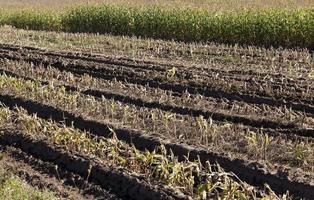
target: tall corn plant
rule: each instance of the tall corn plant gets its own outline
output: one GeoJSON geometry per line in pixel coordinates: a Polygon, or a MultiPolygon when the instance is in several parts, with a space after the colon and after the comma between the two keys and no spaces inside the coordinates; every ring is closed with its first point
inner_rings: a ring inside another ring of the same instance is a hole
{"type": "Polygon", "coordinates": [[[171,39],[180,41],[195,42],[193,41],[215,42],[231,44],[239,44],[268,46],[299,47],[314,48],[314,9],[289,11],[281,10],[249,11],[235,12],[212,12],[204,10],[186,9],[177,9],[167,10],[156,7],[146,8],[133,8],[106,5],[102,6],[90,6],[80,7],[73,10],[64,15],[62,23],[65,30],[73,32],[83,32],[108,33],[118,35],[127,35],[165,39],[171,39]]]}
{"type": "Polygon", "coordinates": [[[61,18],[60,14],[55,13],[48,11],[28,10],[18,11],[13,12],[8,15],[7,23],[17,28],[29,29],[36,30],[50,30],[57,31],[61,30],[62,25],[61,22],[61,18]]]}
{"type": "Polygon", "coordinates": [[[9,17],[9,13],[4,10],[1,10],[0,8],[0,26],[2,26],[6,24],[9,24],[8,17],[9,19],[8,15],[9,17]]]}
{"type": "Polygon", "coordinates": [[[314,9],[293,10],[293,11],[273,9],[271,10],[246,10],[238,12],[232,12],[228,11],[220,12],[216,12],[198,9],[164,9],[157,7],[149,7],[133,8],[121,6],[109,5],[104,5],[100,6],[85,6],[72,9],[64,13],[56,13],[45,11],[30,10],[6,14],[0,11],[0,24],[8,24],[20,28],[40,30],[60,30],[72,32],[85,32],[105,34],[124,35],[145,37],[192,42],[215,42],[220,43],[249,45],[283,47],[297,47],[314,49],[314,9]]]}
{"type": "Polygon", "coordinates": [[[133,33],[134,29],[132,28],[133,24],[133,11],[130,7],[129,9],[121,7],[115,6],[100,6],[102,7],[94,6],[86,6],[82,7],[76,8],[65,14],[62,20],[62,25],[63,23],[64,30],[72,32],[82,32],[105,33],[109,33],[118,35],[123,34],[129,35],[133,33]]]}

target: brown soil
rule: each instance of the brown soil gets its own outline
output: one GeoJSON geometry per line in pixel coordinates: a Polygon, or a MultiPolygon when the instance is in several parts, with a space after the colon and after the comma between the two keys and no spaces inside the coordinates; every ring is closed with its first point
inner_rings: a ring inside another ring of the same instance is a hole
{"type": "MultiPolygon", "coordinates": [[[[110,99],[112,98],[123,103],[130,104],[140,107],[155,108],[180,114],[181,115],[186,115],[210,117],[214,120],[222,122],[227,121],[234,123],[239,123],[253,127],[262,128],[280,129],[280,132],[304,136],[312,136],[313,130],[307,128],[314,126],[314,121],[307,117],[303,112],[307,112],[307,115],[312,116],[313,106],[292,102],[286,102],[284,106],[280,105],[268,105],[268,107],[257,100],[252,103],[248,103],[244,102],[240,99],[229,101],[222,101],[218,98],[195,98],[192,96],[185,100],[183,96],[169,95],[166,91],[159,89],[150,90],[145,88],[145,94],[140,95],[142,90],[138,90],[138,93],[127,84],[116,88],[117,83],[108,83],[108,88],[100,89],[103,85],[102,84],[83,90],[74,85],[85,88],[81,82],[64,81],[61,79],[59,84],[66,82],[65,87],[70,91],[81,91],[83,94],[110,99]],[[166,102],[160,102],[160,97],[165,97],[166,102]],[[290,110],[285,105],[291,105],[290,110]],[[302,109],[303,113],[300,112],[302,109]]],[[[44,79],[43,84],[48,84],[48,81],[52,81],[53,75],[44,68],[28,66],[24,64],[25,68],[15,67],[18,63],[9,63],[2,64],[2,71],[9,75],[17,77],[21,77],[28,80],[39,80],[44,79]],[[43,74],[34,74],[35,71],[38,72],[42,71],[43,74]]],[[[62,71],[55,71],[55,76],[62,77],[62,71]]],[[[273,100],[269,99],[265,101],[267,103],[271,104],[273,100]]],[[[182,94],[190,96],[190,94],[182,94]]]]}
{"type": "MultiPolygon", "coordinates": [[[[314,135],[314,80],[306,77],[309,72],[308,68],[300,69],[301,77],[292,76],[287,73],[280,74],[280,70],[272,73],[251,70],[254,65],[267,65],[273,62],[252,54],[250,69],[246,70],[244,65],[230,66],[236,63],[222,63],[205,67],[193,67],[158,63],[127,59],[118,59],[104,56],[63,52],[51,52],[28,47],[21,47],[6,45],[0,45],[1,71],[7,74],[27,80],[38,80],[46,86],[52,79],[58,85],[65,87],[69,93],[75,91],[98,98],[113,99],[124,105],[136,107],[138,113],[143,112],[141,108],[162,110],[170,113],[174,113],[183,118],[187,116],[193,119],[199,116],[213,119],[216,124],[230,123],[243,125],[248,129],[266,133],[276,138],[288,138],[294,141],[303,141],[312,143],[314,135]],[[85,84],[81,82],[86,74],[93,84],[85,84]],[[22,64],[26,66],[22,68],[17,66],[22,64]],[[168,100],[161,101],[162,97],[168,100]]],[[[170,137],[163,136],[161,131],[157,137],[146,130],[139,130],[135,127],[124,127],[118,124],[96,119],[84,112],[68,110],[53,106],[49,103],[38,102],[15,95],[11,95],[8,90],[0,95],[0,101],[6,105],[12,108],[16,105],[24,108],[30,113],[36,113],[39,117],[56,121],[62,121],[79,129],[89,131],[93,134],[107,137],[111,135],[110,126],[114,129],[118,138],[134,145],[140,150],[153,150],[162,143],[182,160],[189,152],[191,159],[197,159],[199,155],[202,162],[218,162],[225,170],[233,172],[243,180],[253,185],[269,184],[276,193],[285,193],[287,189],[296,196],[314,198],[313,173],[303,171],[295,167],[288,170],[283,166],[268,166],[265,162],[232,157],[229,152],[211,151],[202,147],[189,146],[178,142],[189,143],[187,138],[183,141],[170,137]]],[[[189,130],[189,125],[185,124],[182,128],[189,130]]],[[[280,58],[276,62],[280,65],[280,58]]]]}
{"type": "Polygon", "coordinates": [[[187,154],[191,160],[200,158],[202,162],[210,161],[212,163],[218,163],[226,170],[235,173],[237,176],[251,185],[260,186],[266,183],[277,193],[282,194],[289,190],[294,196],[303,196],[309,198],[314,197],[312,193],[314,185],[310,182],[313,178],[313,174],[305,173],[296,168],[288,171],[284,167],[280,167],[276,170],[269,170],[269,168],[261,162],[251,161],[240,159],[231,159],[222,153],[210,152],[198,147],[189,146],[182,144],[178,144],[174,141],[168,139],[164,140],[153,136],[149,136],[142,132],[141,131],[118,127],[113,124],[106,124],[81,117],[77,117],[77,115],[49,106],[42,105],[38,103],[30,101],[25,101],[21,99],[1,95],[0,100],[6,105],[12,107],[16,105],[24,108],[31,113],[35,113],[40,117],[46,119],[52,119],[56,121],[62,121],[71,127],[71,125],[82,130],[86,130],[98,136],[111,137],[112,133],[111,128],[115,131],[117,138],[135,146],[138,150],[149,150],[153,151],[157,146],[164,145],[169,150],[170,150],[182,160],[183,160],[187,154]]]}
{"type": "Polygon", "coordinates": [[[179,200],[190,199],[186,196],[181,194],[176,194],[174,191],[159,185],[153,185],[141,177],[134,174],[132,174],[124,169],[109,168],[98,161],[90,157],[69,152],[61,148],[44,140],[36,140],[26,137],[21,133],[15,133],[14,130],[4,130],[1,139],[0,144],[6,146],[12,146],[21,150],[27,154],[56,166],[61,169],[67,170],[82,177],[88,177],[87,181],[99,185],[103,188],[111,191],[122,199],[152,199],[179,200]]]}
{"type": "MultiPolygon", "coordinates": [[[[186,66],[175,66],[175,73],[169,78],[169,73],[173,68],[173,66],[162,65],[147,63],[137,62],[126,60],[115,60],[111,58],[101,59],[71,55],[63,53],[44,52],[36,50],[30,50],[22,49],[22,51],[12,51],[2,50],[2,57],[13,59],[23,59],[29,62],[38,63],[49,64],[64,70],[71,70],[76,73],[81,74],[87,73],[97,77],[108,79],[114,78],[138,84],[148,84],[153,87],[159,87],[167,90],[171,89],[176,92],[182,92],[186,90],[192,93],[200,93],[209,96],[213,96],[217,91],[221,97],[232,98],[236,95],[245,101],[249,101],[251,95],[256,95],[270,97],[275,97],[279,99],[303,101],[306,103],[313,102],[313,96],[306,96],[314,90],[312,79],[298,78],[293,79],[281,74],[274,75],[266,74],[257,74],[250,70],[245,76],[245,70],[241,70],[223,71],[223,69],[214,69],[208,68],[204,69],[194,68],[189,68],[186,66]],[[19,52],[20,56],[16,55],[12,55],[13,52],[19,52]],[[9,51],[11,55],[6,55],[9,51]],[[145,79],[145,77],[150,77],[150,79],[145,79]],[[227,92],[225,95],[223,92],[227,92]]],[[[219,67],[224,69],[224,66],[219,67]]]]}
{"type": "Polygon", "coordinates": [[[120,199],[114,194],[107,191],[103,189],[99,186],[86,181],[87,180],[82,177],[62,169],[56,169],[56,166],[51,163],[42,161],[42,160],[35,158],[30,155],[25,153],[19,149],[12,147],[8,146],[3,148],[1,152],[3,156],[0,162],[1,166],[18,176],[22,179],[27,181],[32,186],[42,190],[48,190],[53,192],[58,197],[64,199],[76,200],[93,199],[109,199],[116,200],[120,199]]]}

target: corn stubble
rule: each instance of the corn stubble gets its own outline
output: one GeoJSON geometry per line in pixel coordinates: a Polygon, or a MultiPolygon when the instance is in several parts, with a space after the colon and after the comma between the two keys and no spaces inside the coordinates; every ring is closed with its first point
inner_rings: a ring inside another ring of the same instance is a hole
{"type": "Polygon", "coordinates": [[[252,128],[226,122],[222,123],[215,122],[211,119],[206,119],[202,116],[193,118],[171,113],[156,109],[141,108],[116,101],[112,99],[100,98],[95,98],[94,96],[84,95],[77,92],[69,92],[62,86],[58,86],[52,82],[48,85],[42,85],[40,82],[26,81],[4,75],[0,77],[0,84],[1,92],[30,99],[69,111],[101,121],[108,121],[112,123],[143,130],[148,134],[159,135],[163,137],[171,138],[197,145],[201,145],[211,150],[218,150],[221,152],[228,152],[233,154],[237,157],[248,157],[263,160],[271,166],[276,168],[276,164],[284,165],[292,167],[299,167],[303,170],[309,172],[313,172],[313,157],[310,153],[314,148],[313,140],[309,139],[307,140],[297,139],[293,140],[287,139],[283,136],[274,137],[262,132],[262,130],[252,130],[252,128]]]}
{"type": "MultiPolygon", "coordinates": [[[[124,143],[116,138],[114,131],[112,138],[95,137],[86,132],[82,132],[72,127],[67,127],[64,125],[40,119],[35,115],[28,115],[26,111],[20,108],[14,110],[10,110],[4,107],[0,107],[0,127],[3,131],[14,130],[19,130],[24,136],[39,140],[47,140],[56,145],[72,152],[77,152],[83,155],[95,156],[107,166],[112,166],[116,168],[122,168],[130,170],[135,173],[143,175],[149,180],[153,182],[159,182],[178,189],[187,194],[199,199],[216,198],[228,199],[232,198],[243,199],[281,199],[272,192],[267,185],[264,191],[258,191],[254,188],[239,180],[234,174],[225,172],[219,165],[214,165],[207,162],[206,166],[202,166],[201,161],[189,161],[188,157],[183,161],[179,162],[177,158],[170,152],[169,152],[162,146],[152,152],[148,151],[143,152],[139,151],[134,147],[124,143]]],[[[282,199],[288,199],[284,195],[282,199]]]]}
{"type": "MultiPolygon", "coordinates": [[[[264,164],[264,169],[281,173],[281,167],[286,179],[292,178],[295,168],[303,175],[311,177],[314,171],[313,165],[314,161],[312,153],[314,148],[313,138],[307,137],[287,137],[282,134],[272,135],[263,129],[225,121],[215,121],[210,117],[182,115],[167,111],[137,106],[103,97],[97,98],[91,95],[84,95],[79,91],[67,91],[63,84],[76,85],[89,88],[98,81],[86,75],[82,78],[75,77],[71,74],[63,74],[65,81],[50,80],[54,74],[60,75],[58,70],[45,74],[45,68],[43,74],[34,73],[32,78],[39,81],[27,81],[21,78],[15,78],[4,75],[0,75],[0,93],[32,101],[68,112],[88,117],[93,120],[142,131],[143,135],[156,136],[199,146],[211,152],[217,152],[232,159],[239,158],[264,164]],[[47,79],[49,84],[42,84],[41,79],[47,79]]],[[[207,42],[273,47],[300,48],[314,49],[314,9],[287,10],[273,9],[265,10],[217,11],[187,8],[175,9],[177,8],[165,9],[161,7],[129,7],[113,5],[83,6],[60,12],[46,10],[0,11],[0,25],[9,25],[19,28],[35,30],[121,35],[189,42],[202,42],[207,53],[207,42]]],[[[115,127],[111,128],[112,137],[108,138],[97,136],[60,123],[43,119],[34,115],[29,115],[23,108],[10,109],[0,105],[0,137],[8,133],[22,135],[36,141],[46,141],[62,149],[99,160],[103,165],[128,171],[143,177],[152,184],[163,185],[196,199],[291,199],[288,194],[277,196],[267,184],[256,189],[242,181],[234,174],[225,171],[217,164],[207,162],[202,165],[200,160],[190,160],[188,154],[183,162],[170,150],[163,146],[159,146],[153,151],[141,151],[131,144],[119,140],[114,132],[115,127]]],[[[313,125],[312,116],[283,107],[278,107],[273,117],[277,122],[298,121],[307,128],[313,125]]],[[[285,65],[289,63],[289,67],[284,67],[284,73],[289,75],[292,81],[302,76],[309,80],[314,77],[313,71],[296,69],[294,65],[302,61],[292,58],[288,52],[284,60],[285,65]]],[[[237,45],[232,48],[235,55],[229,56],[230,52],[217,56],[227,63],[253,62],[256,51],[249,47],[240,59],[238,54],[241,49],[237,45]],[[245,60],[246,55],[252,53],[252,60],[245,60]]],[[[270,65],[274,73],[283,70],[275,68],[281,62],[276,51],[258,50],[264,54],[261,59],[270,65]]],[[[178,81],[180,76],[180,67],[169,67],[160,79],[165,82],[178,81]]],[[[193,43],[180,49],[192,59],[208,59],[204,52],[198,52],[193,43]]],[[[223,91],[231,92],[242,91],[255,93],[259,89],[239,84],[228,88],[222,88],[223,91]]],[[[187,92],[178,97],[183,102],[202,102],[202,95],[189,96],[187,92]]],[[[270,97],[276,96],[271,84],[273,80],[266,80],[266,84],[260,90],[270,97]]],[[[245,114],[256,115],[261,107],[248,106],[245,114]]],[[[133,89],[143,96],[149,96],[149,92],[144,86],[133,89]]],[[[243,113],[235,102],[230,110],[230,114],[243,113]]],[[[119,84],[117,80],[99,83],[110,87],[119,84]]],[[[312,96],[308,92],[302,93],[304,100],[311,100],[312,96]]],[[[270,111],[272,107],[263,105],[262,114],[270,111]]],[[[176,98],[165,93],[160,96],[165,96],[170,102],[176,98]]],[[[307,53],[304,60],[308,63],[311,58],[307,53]]],[[[305,185],[306,180],[294,179],[305,185]]],[[[257,71],[269,72],[268,69],[258,69],[257,71]]],[[[287,91],[288,96],[293,96],[293,91],[287,91]]],[[[218,80],[215,86],[223,85],[218,80]]],[[[311,90],[310,84],[306,92],[311,90]]],[[[155,95],[159,92],[156,88],[155,95]]],[[[131,47],[135,41],[131,41],[131,47]]]]}

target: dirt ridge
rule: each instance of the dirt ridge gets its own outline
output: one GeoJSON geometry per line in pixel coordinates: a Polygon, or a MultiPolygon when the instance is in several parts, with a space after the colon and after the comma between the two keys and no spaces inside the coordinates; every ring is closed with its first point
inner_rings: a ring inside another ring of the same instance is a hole
{"type": "MultiPolygon", "coordinates": [[[[146,101],[140,98],[136,98],[117,93],[112,92],[103,90],[92,89],[82,90],[72,85],[56,85],[64,87],[69,92],[75,91],[87,95],[94,96],[100,98],[114,99],[114,100],[119,102],[131,104],[139,107],[154,108],[183,115],[189,115],[194,117],[203,116],[206,118],[211,118],[216,121],[222,122],[229,121],[227,122],[237,123],[257,128],[263,127],[265,132],[269,133],[271,135],[278,135],[275,131],[286,134],[289,139],[290,137],[294,140],[294,136],[309,137],[309,138],[314,137],[314,129],[303,129],[297,127],[291,123],[289,124],[277,122],[271,120],[263,119],[260,120],[256,119],[251,119],[247,117],[239,115],[230,115],[218,112],[207,110],[195,109],[191,107],[185,107],[172,105],[161,103],[154,101],[146,101]]],[[[5,74],[16,78],[20,78],[24,80],[35,81],[40,81],[42,85],[48,85],[50,82],[34,79],[29,77],[21,76],[17,74],[10,71],[0,69],[0,74],[5,74]]]]}
{"type": "Polygon", "coordinates": [[[102,187],[110,189],[121,197],[128,199],[147,199],[156,200],[161,199],[170,200],[174,199],[179,200],[189,199],[185,196],[179,196],[172,193],[161,188],[151,185],[146,181],[125,172],[121,170],[111,169],[90,158],[86,158],[79,155],[71,154],[60,148],[56,148],[44,140],[42,141],[36,141],[28,137],[24,137],[22,133],[11,133],[6,132],[1,136],[2,140],[0,142],[3,145],[7,145],[16,147],[29,154],[44,160],[44,161],[51,162],[72,172],[80,175],[84,177],[89,177],[89,180],[101,185],[102,187]]]}
{"type": "Polygon", "coordinates": [[[246,94],[241,92],[229,92],[219,89],[212,87],[205,86],[194,83],[189,83],[188,85],[169,82],[168,83],[161,81],[157,78],[147,79],[140,76],[136,73],[129,71],[124,71],[120,73],[119,70],[111,69],[108,68],[109,72],[103,68],[97,69],[96,68],[92,69],[86,68],[86,66],[77,64],[66,64],[60,61],[56,61],[52,62],[37,58],[19,58],[13,55],[5,55],[1,55],[1,57],[16,61],[23,60],[32,63],[36,65],[40,64],[46,66],[51,66],[58,69],[62,71],[68,71],[75,74],[81,75],[88,74],[95,77],[107,80],[116,80],[145,86],[146,85],[153,88],[157,88],[174,92],[175,93],[181,94],[185,92],[188,92],[192,94],[201,94],[208,97],[219,98],[224,98],[228,99],[232,101],[241,101],[252,104],[257,104],[261,105],[263,104],[275,106],[285,106],[294,110],[304,112],[314,116],[314,106],[313,108],[314,100],[300,100],[296,101],[294,98],[290,99],[286,97],[280,99],[272,97],[257,95],[246,94]]]}
{"type": "Polygon", "coordinates": [[[24,180],[32,186],[36,188],[48,190],[53,192],[58,198],[74,200],[95,199],[104,198],[114,200],[120,199],[115,195],[109,191],[104,190],[99,186],[90,182],[86,181],[86,177],[82,177],[60,168],[56,168],[56,166],[51,163],[42,161],[42,160],[34,158],[33,156],[27,154],[19,149],[9,146],[1,146],[4,147],[2,152],[3,156],[0,162],[2,163],[1,165],[15,175],[19,177],[24,180]]]}
{"type": "Polygon", "coordinates": [[[230,171],[234,173],[242,180],[254,186],[260,186],[264,183],[269,184],[274,191],[279,194],[284,194],[288,189],[291,194],[296,196],[305,197],[310,199],[314,197],[314,185],[310,185],[309,183],[303,183],[281,177],[277,172],[270,172],[268,171],[257,163],[246,163],[248,162],[240,159],[231,159],[222,155],[182,144],[174,143],[168,140],[162,140],[152,136],[148,136],[137,130],[133,130],[124,128],[116,127],[112,124],[106,124],[81,117],[63,110],[49,106],[43,105],[39,103],[28,100],[28,101],[14,97],[0,95],[0,100],[7,106],[12,108],[16,105],[24,108],[30,113],[36,113],[38,117],[46,119],[52,119],[55,121],[62,121],[66,124],[82,130],[86,130],[93,134],[100,136],[108,137],[112,137],[112,129],[116,132],[117,138],[130,144],[134,144],[135,147],[140,150],[153,150],[160,145],[164,145],[167,149],[171,151],[182,160],[183,160],[187,154],[191,160],[199,159],[204,163],[209,160],[212,163],[219,163],[226,171],[230,171]]]}

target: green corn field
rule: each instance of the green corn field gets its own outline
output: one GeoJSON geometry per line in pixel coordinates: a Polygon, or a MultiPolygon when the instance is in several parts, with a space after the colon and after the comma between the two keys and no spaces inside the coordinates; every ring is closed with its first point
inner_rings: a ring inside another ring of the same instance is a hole
{"type": "Polygon", "coordinates": [[[0,15],[0,24],[6,24],[19,28],[39,30],[46,30],[76,32],[82,32],[121,35],[136,36],[190,42],[214,42],[219,43],[234,44],[282,47],[314,48],[314,9],[282,10],[277,9],[263,10],[225,11],[210,11],[199,9],[186,8],[178,9],[163,9],[159,7],[145,7],[141,8],[127,7],[112,5],[104,5],[100,6],[83,6],[62,12],[40,11],[35,9],[22,11],[4,12],[0,15]]]}

